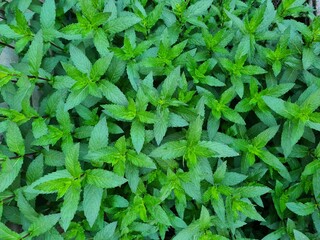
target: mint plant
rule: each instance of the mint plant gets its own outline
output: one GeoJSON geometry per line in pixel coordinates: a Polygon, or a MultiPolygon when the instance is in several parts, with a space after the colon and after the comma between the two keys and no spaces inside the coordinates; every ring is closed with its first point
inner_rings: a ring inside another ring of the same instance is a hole
{"type": "Polygon", "coordinates": [[[320,239],[320,145],[319,141],[320,121],[320,57],[320,19],[306,0],[252,0],[248,1],[190,0],[149,1],[145,0],[59,0],[31,1],[13,0],[0,2],[0,231],[0,239],[91,239],[95,240],[118,239],[172,239],[176,240],[199,239],[261,239],[265,240],[320,239]],[[9,48],[18,60],[4,63],[3,56],[9,48]]]}

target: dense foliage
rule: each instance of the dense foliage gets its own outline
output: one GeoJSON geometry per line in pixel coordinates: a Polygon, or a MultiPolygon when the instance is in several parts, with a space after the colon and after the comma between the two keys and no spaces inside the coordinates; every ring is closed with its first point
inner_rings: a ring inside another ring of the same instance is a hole
{"type": "Polygon", "coordinates": [[[247,0],[186,0],[149,1],[145,0],[44,0],[14,0],[0,2],[0,30],[1,52],[5,48],[13,48],[20,59],[11,66],[0,66],[0,219],[0,239],[92,239],[96,240],[117,239],[172,239],[177,240],[200,239],[262,239],[266,240],[287,239],[320,239],[320,111],[320,19],[315,17],[312,8],[303,0],[247,0]]]}

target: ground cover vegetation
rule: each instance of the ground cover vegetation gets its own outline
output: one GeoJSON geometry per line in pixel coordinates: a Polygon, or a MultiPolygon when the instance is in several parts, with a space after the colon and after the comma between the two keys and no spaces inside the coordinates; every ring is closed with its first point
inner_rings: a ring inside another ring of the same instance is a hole
{"type": "Polygon", "coordinates": [[[320,147],[319,143],[320,119],[320,19],[314,15],[314,10],[305,0],[247,0],[152,1],[142,0],[44,0],[13,0],[0,2],[0,52],[9,47],[17,53],[18,61],[8,66],[0,65],[0,239],[91,239],[95,240],[118,239],[169,239],[180,240],[195,239],[207,240],[241,239],[288,240],[320,239],[320,147]]]}

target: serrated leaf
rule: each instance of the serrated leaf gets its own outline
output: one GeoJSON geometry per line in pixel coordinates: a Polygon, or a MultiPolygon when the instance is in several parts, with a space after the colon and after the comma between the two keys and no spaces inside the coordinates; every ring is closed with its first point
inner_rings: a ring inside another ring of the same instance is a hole
{"type": "Polygon", "coordinates": [[[137,23],[141,21],[142,20],[133,14],[127,15],[129,16],[124,16],[116,18],[109,21],[107,23],[104,27],[110,34],[113,34],[121,32],[131,27],[137,23]]]}
{"type": "Polygon", "coordinates": [[[216,157],[232,157],[240,155],[234,150],[228,146],[224,144],[218,142],[212,141],[200,141],[198,145],[200,148],[199,147],[198,152],[200,155],[202,150],[205,155],[205,149],[209,150],[209,155],[216,157]]]}
{"type": "MultiPolygon", "coordinates": [[[[72,179],[72,175],[65,169],[63,170],[59,170],[48,174],[42,177],[31,184],[26,190],[26,192],[38,193],[41,192],[35,189],[37,186],[54,180],[60,179],[64,179],[65,182],[65,179],[72,179]]],[[[44,193],[46,193],[47,192],[42,192],[44,193]]]]}
{"type": "Polygon", "coordinates": [[[207,10],[211,5],[213,1],[214,0],[201,0],[196,2],[192,5],[184,12],[184,15],[186,19],[199,16],[205,14],[207,10]]]}
{"type": "Polygon", "coordinates": [[[316,209],[316,205],[313,203],[309,202],[305,203],[297,202],[289,202],[287,203],[286,204],[287,208],[291,211],[300,216],[306,216],[312,214],[316,209]]]}
{"type": "Polygon", "coordinates": [[[286,157],[291,153],[293,147],[299,140],[302,136],[305,130],[305,124],[301,121],[297,120],[299,121],[286,121],[283,126],[283,129],[281,137],[281,146],[286,157]]]}
{"type": "Polygon", "coordinates": [[[56,8],[55,1],[53,0],[46,0],[43,4],[41,10],[40,17],[40,21],[42,29],[51,29],[54,27],[56,14],[56,8]]]}
{"type": "Polygon", "coordinates": [[[109,133],[107,124],[106,119],[104,116],[93,129],[91,133],[91,134],[89,142],[89,149],[94,151],[97,150],[101,149],[107,146],[108,146],[108,139],[109,133]]]}
{"type": "Polygon", "coordinates": [[[302,61],[303,67],[305,70],[309,69],[314,62],[316,55],[315,57],[314,51],[310,48],[303,47],[305,48],[303,48],[302,57],[302,61]]]}
{"type": "Polygon", "coordinates": [[[166,160],[174,159],[180,157],[181,157],[185,154],[187,147],[187,141],[183,140],[178,141],[168,142],[163,144],[159,147],[155,149],[151,152],[150,156],[156,158],[160,158],[166,160]]]}
{"type": "Polygon", "coordinates": [[[21,37],[20,34],[17,33],[7,25],[5,24],[0,24],[0,29],[1,35],[7,38],[12,39],[20,38],[21,37]]]}
{"type": "Polygon", "coordinates": [[[95,169],[93,170],[88,170],[86,175],[88,183],[100,188],[114,188],[120,186],[126,182],[128,181],[125,178],[121,177],[114,173],[106,170],[100,169],[95,169]]]}
{"type": "Polygon", "coordinates": [[[113,222],[106,225],[106,226],[95,235],[94,240],[106,240],[113,239],[114,234],[117,226],[117,222],[113,222]]]}
{"type": "Polygon", "coordinates": [[[21,236],[17,233],[8,228],[6,225],[1,222],[0,223],[0,233],[1,239],[6,240],[17,240],[21,239],[21,236]]]}
{"type": "Polygon", "coordinates": [[[126,97],[120,89],[115,85],[110,82],[104,80],[100,86],[102,93],[109,101],[115,104],[126,106],[128,103],[128,101],[126,97]]]}
{"type": "Polygon", "coordinates": [[[60,218],[60,214],[50,214],[52,215],[41,216],[34,221],[33,222],[30,226],[28,230],[28,231],[30,234],[30,236],[35,237],[39,236],[44,233],[45,233],[55,226],[57,222],[58,222],[60,218]]]}
{"type": "Polygon", "coordinates": [[[180,77],[180,69],[181,68],[177,67],[170,73],[164,81],[162,85],[162,86],[160,94],[163,98],[169,98],[172,96],[176,89],[178,85],[178,81],[180,77]]]}
{"type": "Polygon", "coordinates": [[[214,178],[214,182],[217,182],[218,183],[222,181],[225,177],[226,172],[227,168],[227,163],[226,161],[224,162],[217,167],[216,171],[215,171],[213,176],[214,178]]]}
{"type": "Polygon", "coordinates": [[[246,175],[234,172],[226,172],[224,179],[221,182],[222,184],[228,186],[233,186],[238,184],[244,181],[248,176],[246,176],[246,175]]]}
{"type": "Polygon", "coordinates": [[[40,30],[35,36],[31,44],[27,53],[29,64],[33,73],[37,74],[41,65],[43,56],[43,40],[42,33],[40,30]]]}
{"type": "Polygon", "coordinates": [[[21,212],[26,218],[27,219],[32,222],[36,221],[38,219],[39,215],[33,208],[24,196],[22,192],[23,191],[19,191],[17,195],[17,203],[18,207],[21,212]]]}
{"type": "Polygon", "coordinates": [[[278,158],[269,152],[264,150],[257,155],[261,158],[261,160],[264,162],[268,165],[269,165],[279,172],[279,174],[283,177],[288,180],[291,180],[291,177],[286,167],[282,164],[278,158]]]}
{"type": "Polygon", "coordinates": [[[236,190],[237,192],[241,194],[242,197],[248,198],[252,198],[260,196],[265,194],[271,191],[271,189],[267,187],[261,186],[244,186],[246,187],[241,187],[236,190]]]}
{"type": "Polygon", "coordinates": [[[28,167],[26,174],[26,178],[28,183],[30,184],[38,179],[43,176],[44,164],[43,158],[43,154],[41,154],[35,158],[30,164],[28,167]]]}
{"type": "Polygon", "coordinates": [[[167,109],[163,111],[157,111],[157,114],[156,119],[154,125],[154,134],[157,144],[159,145],[161,142],[166,133],[168,127],[169,119],[169,112],[167,109]]]}
{"type": "Polygon", "coordinates": [[[252,204],[247,202],[242,201],[238,201],[236,202],[238,210],[240,211],[245,215],[250,218],[259,221],[265,221],[263,217],[259,214],[252,204]]]}
{"type": "Polygon", "coordinates": [[[93,38],[94,45],[101,56],[105,56],[109,54],[108,47],[109,49],[109,42],[106,33],[100,28],[96,30],[94,34],[94,40],[93,38]]]}
{"type": "Polygon", "coordinates": [[[1,178],[0,185],[0,192],[2,192],[8,188],[16,178],[18,175],[22,166],[23,162],[23,158],[21,156],[20,158],[12,159],[8,159],[4,162],[2,164],[0,172],[0,180],[1,178]]]}
{"type": "Polygon", "coordinates": [[[264,96],[262,97],[264,101],[268,106],[269,107],[278,114],[286,118],[290,118],[289,119],[292,117],[290,113],[286,108],[285,103],[286,102],[281,99],[277,98],[268,96],[264,96]]]}
{"type": "Polygon", "coordinates": [[[145,132],[144,125],[140,122],[138,120],[134,120],[132,123],[130,131],[130,135],[132,140],[132,143],[135,149],[138,153],[141,151],[145,141],[145,132]]]}
{"type": "Polygon", "coordinates": [[[84,214],[90,226],[92,227],[96,220],[98,216],[101,204],[103,192],[103,189],[90,184],[86,184],[84,188],[83,202],[84,214]]]}
{"type": "Polygon", "coordinates": [[[46,134],[48,130],[47,126],[44,119],[42,118],[39,118],[35,119],[32,123],[32,132],[35,138],[39,138],[46,134]]]}
{"type": "Polygon", "coordinates": [[[138,155],[135,151],[129,150],[127,153],[127,157],[130,162],[134,165],[140,167],[144,167],[154,169],[158,168],[156,166],[150,157],[142,153],[138,153],[138,155]]]}
{"type": "Polygon", "coordinates": [[[65,111],[67,111],[73,108],[83,102],[89,94],[89,90],[88,87],[84,87],[81,89],[77,89],[72,91],[69,95],[66,101],[64,108],[65,111]]]}
{"type": "Polygon", "coordinates": [[[127,109],[127,107],[121,105],[107,104],[109,105],[105,105],[101,106],[105,109],[105,113],[110,116],[118,120],[126,121],[130,121],[134,119],[135,115],[136,114],[132,112],[127,109]]]}
{"type": "Polygon", "coordinates": [[[71,146],[66,149],[64,153],[65,153],[65,164],[66,168],[69,172],[74,178],[79,178],[82,173],[82,171],[79,160],[79,154],[80,144],[78,143],[76,144],[71,146]]]}
{"type": "Polygon", "coordinates": [[[265,130],[262,132],[252,140],[253,144],[258,148],[261,148],[265,146],[275,135],[279,129],[279,126],[276,126],[269,128],[265,130]]]}
{"type": "Polygon", "coordinates": [[[81,72],[89,75],[91,71],[92,67],[92,64],[85,54],[78,48],[73,45],[71,45],[70,48],[70,56],[73,63],[80,72],[81,70],[81,72]]]}
{"type": "Polygon", "coordinates": [[[6,136],[6,139],[7,145],[10,151],[17,153],[19,156],[23,156],[25,153],[25,148],[24,141],[21,134],[20,130],[17,124],[13,122],[10,121],[8,124],[6,136]]]}
{"type": "Polygon", "coordinates": [[[294,236],[296,240],[310,240],[306,235],[299,231],[295,229],[293,231],[294,236]]]}
{"type": "Polygon", "coordinates": [[[61,225],[65,232],[67,230],[78,208],[79,200],[80,200],[81,186],[79,181],[74,181],[70,186],[66,192],[64,197],[64,201],[62,206],[61,209],[61,225]]]}

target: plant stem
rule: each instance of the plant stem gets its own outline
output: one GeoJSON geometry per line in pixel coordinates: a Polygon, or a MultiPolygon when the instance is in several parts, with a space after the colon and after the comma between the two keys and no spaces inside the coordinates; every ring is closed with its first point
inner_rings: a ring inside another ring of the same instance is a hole
{"type": "Polygon", "coordinates": [[[12,49],[15,49],[15,47],[11,45],[7,44],[3,42],[0,42],[0,46],[1,45],[8,47],[12,49]]]}
{"type": "Polygon", "coordinates": [[[33,153],[29,153],[22,155],[24,156],[19,156],[11,157],[8,159],[14,160],[12,159],[17,159],[21,157],[32,157],[38,154],[39,153],[35,152],[33,153]]]}
{"type": "Polygon", "coordinates": [[[50,42],[50,44],[64,52],[64,49],[52,42],[50,42]]]}
{"type": "Polygon", "coordinates": [[[36,78],[41,80],[50,81],[50,79],[36,76],[30,75],[27,76],[27,77],[35,79],[36,78]]]}

